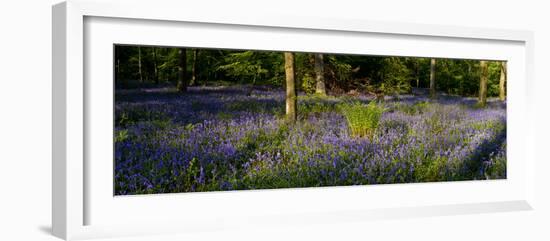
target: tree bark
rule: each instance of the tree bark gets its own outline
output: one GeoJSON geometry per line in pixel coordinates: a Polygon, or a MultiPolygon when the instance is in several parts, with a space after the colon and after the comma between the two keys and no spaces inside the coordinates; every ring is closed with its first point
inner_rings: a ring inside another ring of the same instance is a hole
{"type": "Polygon", "coordinates": [[[316,89],[315,93],[317,94],[326,95],[326,88],[324,74],[324,65],[323,54],[322,54],[317,53],[313,55],[315,60],[314,67],[316,78],[316,89]]]}
{"type": "Polygon", "coordinates": [[[436,96],[435,79],[435,73],[436,59],[434,58],[432,58],[430,64],[430,96],[431,98],[435,98],[436,96]]]}
{"type": "Polygon", "coordinates": [[[416,84],[416,88],[419,88],[420,80],[420,67],[418,61],[419,60],[415,60],[415,70],[416,84]]]}
{"type": "Polygon", "coordinates": [[[193,56],[192,71],[192,75],[190,83],[191,86],[198,84],[197,75],[197,69],[198,51],[199,51],[198,49],[194,49],[193,52],[193,56]]]}
{"type": "Polygon", "coordinates": [[[141,47],[138,47],[138,65],[139,81],[141,83],[143,83],[142,66],[141,55],[141,47]]]}
{"type": "Polygon", "coordinates": [[[157,59],[157,50],[154,46],[152,49],[153,58],[154,76],[154,80],[155,84],[159,84],[158,66],[157,59]]]}
{"type": "Polygon", "coordinates": [[[179,59],[179,69],[178,67],[179,73],[179,77],[178,81],[177,88],[179,92],[186,92],[187,90],[188,83],[187,72],[187,62],[186,49],[184,48],[180,48],[178,49],[179,59]]]}
{"type": "Polygon", "coordinates": [[[484,107],[486,106],[487,96],[487,86],[488,70],[487,61],[482,60],[481,62],[480,60],[480,68],[481,72],[480,77],[479,96],[479,100],[478,102],[479,106],[484,107]]]}
{"type": "Polygon", "coordinates": [[[294,54],[290,52],[284,52],[285,61],[285,65],[286,85],[286,118],[288,122],[295,122],[297,118],[297,99],[296,95],[295,76],[295,71],[294,54]]]}
{"type": "Polygon", "coordinates": [[[505,85],[507,74],[507,66],[506,62],[502,62],[501,65],[500,77],[499,88],[499,97],[501,101],[504,101],[505,99],[506,94],[505,93],[505,85]]]}

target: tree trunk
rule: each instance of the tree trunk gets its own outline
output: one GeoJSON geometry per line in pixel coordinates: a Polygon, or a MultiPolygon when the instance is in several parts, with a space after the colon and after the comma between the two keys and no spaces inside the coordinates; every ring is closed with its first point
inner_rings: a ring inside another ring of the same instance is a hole
{"type": "Polygon", "coordinates": [[[416,88],[417,88],[421,87],[419,86],[420,82],[420,67],[417,59],[416,62],[415,66],[416,82],[416,88]]]}
{"type": "Polygon", "coordinates": [[[480,68],[481,72],[480,77],[479,96],[479,103],[478,101],[479,106],[484,107],[486,106],[487,96],[487,86],[488,70],[487,61],[480,61],[480,68]]]}
{"type": "Polygon", "coordinates": [[[288,122],[295,122],[297,117],[297,99],[296,95],[295,76],[295,71],[294,54],[290,52],[284,52],[285,61],[285,65],[286,85],[286,117],[288,122]]]}
{"type": "MultiPolygon", "coordinates": [[[[202,84],[204,86],[206,86],[209,81],[211,77],[211,73],[210,72],[212,71],[205,71],[204,76],[204,78],[202,84]]],[[[211,58],[207,57],[205,58],[207,65],[205,66],[211,66],[211,58]]]]}
{"type": "Polygon", "coordinates": [[[434,58],[432,58],[430,64],[430,96],[431,98],[435,98],[436,96],[435,79],[435,73],[436,59],[434,58]]]}
{"type": "Polygon", "coordinates": [[[324,65],[323,54],[316,53],[314,56],[315,61],[314,66],[316,78],[316,89],[315,93],[317,94],[326,95],[326,88],[324,74],[324,65]]]}
{"type": "Polygon", "coordinates": [[[121,73],[120,68],[120,51],[118,47],[115,47],[114,52],[115,50],[115,82],[116,84],[120,84],[122,82],[120,74],[121,73]]]}
{"type": "Polygon", "coordinates": [[[501,65],[500,77],[499,88],[499,97],[501,101],[504,101],[505,99],[505,86],[507,71],[507,66],[506,62],[502,62],[501,65]]]}
{"type": "Polygon", "coordinates": [[[158,64],[157,61],[157,50],[154,46],[152,49],[153,58],[154,74],[154,80],[155,84],[159,84],[158,64]]]}
{"type": "Polygon", "coordinates": [[[257,75],[254,75],[252,82],[249,87],[248,91],[247,92],[247,96],[251,96],[253,92],[255,85],[257,77],[257,75]]]}
{"type": "Polygon", "coordinates": [[[416,80],[416,88],[417,88],[421,87],[419,86],[420,82],[420,67],[418,62],[416,62],[415,70],[416,80]]]}
{"type": "Polygon", "coordinates": [[[179,92],[186,92],[187,90],[188,83],[187,74],[187,62],[186,49],[184,48],[180,48],[178,49],[179,59],[179,69],[178,67],[179,73],[179,77],[178,81],[177,88],[179,92]]]}
{"type": "Polygon", "coordinates": [[[139,81],[141,83],[143,83],[142,66],[141,55],[141,47],[138,47],[138,65],[139,81]]]}
{"type": "Polygon", "coordinates": [[[192,75],[190,83],[191,86],[198,84],[197,81],[197,67],[198,53],[198,49],[194,49],[193,52],[193,56],[192,71],[192,75]]]}

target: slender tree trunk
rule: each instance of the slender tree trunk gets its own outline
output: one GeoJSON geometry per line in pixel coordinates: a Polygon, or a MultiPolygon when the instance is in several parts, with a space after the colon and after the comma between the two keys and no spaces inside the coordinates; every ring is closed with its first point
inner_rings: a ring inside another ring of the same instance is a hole
{"type": "Polygon", "coordinates": [[[487,61],[480,61],[480,68],[481,72],[480,77],[479,96],[479,100],[478,102],[481,107],[485,107],[486,106],[487,96],[487,86],[488,70],[487,61]]]}
{"type": "Polygon", "coordinates": [[[285,61],[285,65],[286,85],[286,117],[288,122],[295,122],[297,118],[297,101],[295,81],[295,71],[294,54],[290,52],[284,52],[285,61]]]}
{"type": "Polygon", "coordinates": [[[115,84],[119,84],[123,81],[121,81],[120,70],[120,52],[117,47],[114,48],[115,56],[115,84]]]}
{"type": "Polygon", "coordinates": [[[417,88],[421,87],[419,86],[420,82],[420,68],[418,64],[419,63],[417,63],[415,71],[416,77],[416,88],[417,88]]]}
{"type": "Polygon", "coordinates": [[[436,96],[435,79],[435,73],[436,59],[434,58],[432,58],[430,64],[430,96],[431,98],[435,98],[436,96]]]}
{"type": "Polygon", "coordinates": [[[157,54],[157,50],[154,46],[152,49],[153,58],[154,74],[154,80],[155,84],[159,84],[159,75],[158,71],[157,54]]]}
{"type": "Polygon", "coordinates": [[[464,96],[464,89],[463,84],[464,80],[462,78],[459,82],[459,95],[464,96]]]}
{"type": "MultiPolygon", "coordinates": [[[[210,72],[212,71],[205,71],[206,73],[205,72],[205,77],[202,84],[204,85],[202,86],[206,86],[209,81],[211,78],[211,74],[210,72]]],[[[211,58],[206,57],[208,58],[206,58],[207,64],[207,66],[211,66],[211,58]]]]}
{"type": "MultiPolygon", "coordinates": [[[[468,79],[471,79],[472,73],[472,65],[474,64],[473,60],[472,62],[470,61],[465,62],[467,63],[468,69],[468,79]]],[[[467,92],[464,89],[464,85],[462,84],[461,87],[462,85],[461,89],[462,87],[462,93],[463,93],[467,92]]],[[[460,82],[463,83],[465,81],[463,80],[460,82]]]]}
{"type": "Polygon", "coordinates": [[[193,52],[193,56],[192,71],[192,75],[190,83],[191,86],[198,84],[197,75],[197,69],[198,53],[198,49],[194,49],[193,52]]]}
{"type": "Polygon", "coordinates": [[[418,61],[420,60],[416,60],[415,62],[415,66],[416,82],[416,87],[419,88],[420,86],[419,87],[420,81],[420,65],[418,61]]]}
{"type": "Polygon", "coordinates": [[[257,77],[257,75],[254,75],[252,82],[249,87],[248,91],[247,92],[247,96],[251,96],[254,89],[257,77]]]}
{"type": "Polygon", "coordinates": [[[323,54],[317,53],[313,55],[315,60],[314,66],[316,78],[316,89],[315,93],[323,95],[326,95],[326,88],[324,74],[324,65],[323,54]]]}
{"type": "Polygon", "coordinates": [[[179,73],[179,77],[178,81],[177,88],[179,92],[186,92],[187,90],[188,83],[187,72],[187,62],[186,49],[184,48],[180,48],[178,49],[179,59],[179,69],[178,67],[179,73]]]}
{"type": "Polygon", "coordinates": [[[505,99],[506,94],[505,93],[505,86],[507,71],[507,66],[506,62],[502,62],[501,65],[500,77],[499,88],[499,97],[501,101],[504,101],[505,99]]]}
{"type": "Polygon", "coordinates": [[[141,49],[141,47],[138,47],[138,65],[139,81],[141,83],[143,83],[142,66],[141,49]]]}

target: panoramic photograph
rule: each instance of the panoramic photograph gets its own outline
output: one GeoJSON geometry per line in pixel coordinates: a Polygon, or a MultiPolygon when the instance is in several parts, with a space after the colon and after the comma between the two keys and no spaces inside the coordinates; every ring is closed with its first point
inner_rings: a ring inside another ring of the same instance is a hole
{"type": "Polygon", "coordinates": [[[126,45],[114,45],[114,137],[114,195],[125,195],[341,186],[506,179],[506,61],[417,57],[376,56],[324,53],[291,52],[126,45]]]}

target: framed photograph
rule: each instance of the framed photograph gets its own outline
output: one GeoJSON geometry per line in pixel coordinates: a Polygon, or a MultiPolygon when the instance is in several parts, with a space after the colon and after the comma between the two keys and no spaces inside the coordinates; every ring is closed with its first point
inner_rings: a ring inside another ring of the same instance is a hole
{"type": "Polygon", "coordinates": [[[523,127],[529,123],[533,41],[532,32],[355,20],[293,17],[281,14],[250,17],[209,15],[206,8],[180,14],[185,4],[174,1],[139,2],[74,0],[54,5],[53,13],[53,234],[64,239],[75,239],[163,233],[196,232],[246,226],[266,227],[274,223],[289,225],[306,222],[327,223],[342,221],[525,210],[532,209],[534,171],[533,134],[523,127]]]}

